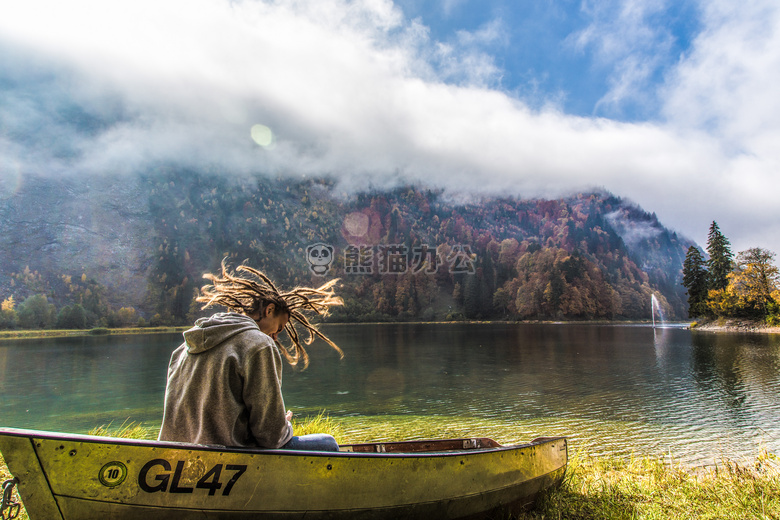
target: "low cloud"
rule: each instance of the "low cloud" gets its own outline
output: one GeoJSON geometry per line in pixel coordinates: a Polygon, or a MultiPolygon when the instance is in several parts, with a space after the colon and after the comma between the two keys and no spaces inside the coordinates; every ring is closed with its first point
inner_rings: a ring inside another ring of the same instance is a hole
{"type": "Polygon", "coordinates": [[[630,220],[627,216],[627,212],[623,209],[619,209],[605,215],[605,219],[620,236],[626,244],[633,247],[641,242],[650,240],[661,235],[662,230],[655,221],[630,220]]]}
{"type": "MultiPolygon", "coordinates": [[[[500,40],[502,27],[495,23],[446,44],[434,41],[420,21],[408,20],[390,1],[301,0],[296,2],[181,0],[119,2],[28,0],[6,8],[0,23],[0,61],[6,78],[0,85],[0,172],[8,186],[27,173],[108,174],[141,172],[162,163],[215,168],[234,173],[265,172],[284,175],[331,175],[346,189],[390,186],[408,182],[423,183],[455,192],[479,194],[510,193],[520,196],[552,196],[600,186],[656,212],[662,222],[703,243],[710,221],[716,220],[738,250],[757,245],[780,252],[780,208],[772,191],[780,164],[780,100],[774,92],[780,79],[780,9],[775,2],[751,0],[737,8],[725,1],[701,3],[703,29],[689,53],[678,61],[658,95],[661,113],[653,122],[627,123],[600,117],[577,117],[549,107],[538,111],[496,87],[501,72],[483,45],[500,40]],[[251,127],[264,124],[274,133],[274,147],[259,147],[251,138],[251,127]]],[[[614,85],[604,104],[642,95],[646,76],[658,65],[647,61],[642,41],[613,55],[614,85]]],[[[605,46],[614,27],[594,23],[583,44],[605,46]]]]}

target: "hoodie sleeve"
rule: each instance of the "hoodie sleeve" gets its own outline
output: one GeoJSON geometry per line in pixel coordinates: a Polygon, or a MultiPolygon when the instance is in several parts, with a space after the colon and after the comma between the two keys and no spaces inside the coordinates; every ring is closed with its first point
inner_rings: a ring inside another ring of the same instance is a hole
{"type": "Polygon", "coordinates": [[[286,410],[281,391],[281,381],[282,359],[277,347],[269,337],[261,333],[258,348],[254,348],[246,361],[244,376],[243,398],[249,414],[249,427],[259,446],[267,448],[278,448],[287,443],[293,435],[292,425],[286,418],[286,410]]]}

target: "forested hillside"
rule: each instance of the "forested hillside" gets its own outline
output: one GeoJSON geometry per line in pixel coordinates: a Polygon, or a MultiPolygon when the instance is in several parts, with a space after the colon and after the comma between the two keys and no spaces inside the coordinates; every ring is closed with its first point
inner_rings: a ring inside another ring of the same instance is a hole
{"type": "Polygon", "coordinates": [[[47,326],[64,325],[63,311],[84,315],[84,326],[148,323],[186,323],[199,313],[192,300],[205,272],[214,271],[225,256],[233,266],[245,261],[264,270],[281,285],[316,284],[339,276],[345,304],[332,318],[338,320],[550,319],[649,319],[651,294],[655,293],[668,318],[684,318],[687,307],[680,276],[689,241],[664,228],[654,215],[606,192],[582,193],[560,200],[520,200],[515,198],[453,199],[447,194],[414,187],[359,194],[345,193],[326,180],[234,179],[221,175],[162,169],[142,177],[81,180],[30,179],[0,203],[3,261],[0,270],[0,295],[5,307],[21,312],[32,295],[51,315],[47,326]],[[329,255],[325,260],[308,256],[312,247],[329,255]]]}

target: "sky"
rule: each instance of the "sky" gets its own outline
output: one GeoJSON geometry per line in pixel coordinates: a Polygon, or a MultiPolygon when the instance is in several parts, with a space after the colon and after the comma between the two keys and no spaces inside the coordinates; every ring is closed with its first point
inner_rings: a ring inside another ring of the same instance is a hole
{"type": "Polygon", "coordinates": [[[9,197],[28,175],[129,175],[167,165],[237,174],[268,174],[293,178],[328,175],[349,191],[413,183],[442,189],[459,196],[510,195],[521,197],[557,197],[584,190],[605,189],[657,214],[661,223],[704,246],[711,221],[716,221],[736,252],[758,246],[780,253],[780,94],[780,3],[775,0],[512,0],[300,0],[278,1],[238,0],[0,0],[0,197],[9,197]]]}

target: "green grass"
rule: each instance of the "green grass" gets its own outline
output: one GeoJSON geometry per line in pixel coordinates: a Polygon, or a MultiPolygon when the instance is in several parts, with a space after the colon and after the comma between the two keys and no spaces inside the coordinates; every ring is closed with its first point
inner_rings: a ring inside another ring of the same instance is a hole
{"type": "MultiPolygon", "coordinates": [[[[561,486],[544,494],[535,509],[520,516],[517,520],[568,519],[646,520],[725,519],[780,519],[780,462],[775,454],[762,450],[749,463],[724,459],[711,467],[703,468],[686,467],[669,456],[637,456],[622,454],[595,455],[586,448],[571,451],[566,476],[561,486]]],[[[347,418],[333,419],[321,412],[310,416],[294,417],[295,434],[328,433],[344,444],[375,440],[399,440],[461,435],[461,429],[447,424],[439,418],[414,417],[403,420],[393,417],[361,417],[359,422],[347,418]]],[[[105,424],[90,430],[90,434],[116,437],[149,439],[156,437],[157,429],[126,420],[119,425],[105,424]]],[[[9,478],[7,467],[0,456],[0,479],[9,478]]],[[[479,436],[486,432],[474,432],[479,436]]]]}
{"type": "Polygon", "coordinates": [[[763,451],[750,463],[739,463],[725,459],[710,468],[687,468],[666,457],[630,457],[592,456],[585,452],[578,452],[570,457],[565,480],[560,488],[549,491],[541,497],[535,509],[521,516],[519,520],[563,519],[637,519],[658,520],[671,518],[676,520],[691,519],[752,519],[767,520],[780,518],[780,467],[774,454],[763,451]]]}
{"type": "Polygon", "coordinates": [[[157,439],[158,430],[133,422],[129,422],[127,418],[124,422],[117,427],[113,427],[112,423],[101,425],[94,428],[87,432],[88,435],[113,437],[116,438],[139,439],[157,439]]]}
{"type": "Polygon", "coordinates": [[[292,422],[294,434],[300,436],[315,433],[326,433],[331,435],[337,439],[342,439],[346,436],[342,425],[329,417],[323,411],[314,416],[307,417],[300,419],[293,417],[292,422]]]}

